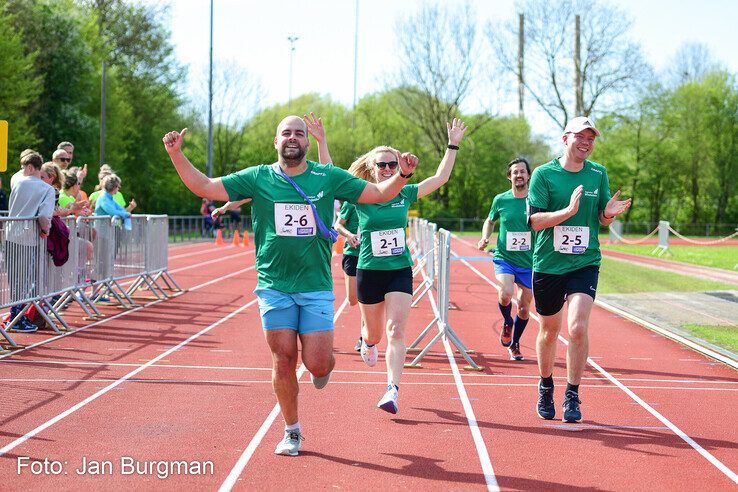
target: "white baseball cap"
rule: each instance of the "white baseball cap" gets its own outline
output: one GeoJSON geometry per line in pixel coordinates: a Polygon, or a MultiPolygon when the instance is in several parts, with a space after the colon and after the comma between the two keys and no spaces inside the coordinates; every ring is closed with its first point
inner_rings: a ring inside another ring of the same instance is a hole
{"type": "Polygon", "coordinates": [[[564,130],[564,134],[571,133],[578,133],[586,129],[590,129],[594,131],[595,135],[599,137],[601,135],[600,131],[596,128],[592,119],[588,117],[581,116],[570,119],[564,130]]]}

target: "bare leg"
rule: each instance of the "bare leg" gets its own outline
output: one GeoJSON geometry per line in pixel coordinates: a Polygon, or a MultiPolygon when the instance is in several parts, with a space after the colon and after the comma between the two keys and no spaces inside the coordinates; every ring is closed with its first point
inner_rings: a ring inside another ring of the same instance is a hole
{"type": "Polygon", "coordinates": [[[386,294],[385,298],[386,312],[386,330],[388,343],[385,358],[387,369],[388,381],[397,386],[399,385],[404,366],[406,353],[406,349],[404,332],[409,313],[412,300],[412,295],[401,292],[391,292],[386,294]]]}
{"type": "Polygon", "coordinates": [[[576,385],[580,384],[588,355],[588,328],[589,318],[594,300],[589,295],[581,293],[576,293],[568,296],[568,321],[569,343],[567,351],[567,378],[569,383],[576,385]]]}
{"type": "Polygon", "coordinates": [[[333,340],[334,334],[333,330],[327,330],[301,334],[299,335],[302,347],[302,361],[310,373],[316,377],[322,377],[330,373],[333,369],[335,365],[335,359],[333,353],[333,340]]]}
{"type": "Polygon", "coordinates": [[[541,377],[547,377],[552,375],[555,362],[557,338],[560,330],[563,313],[563,309],[556,314],[549,316],[545,316],[541,315],[541,321],[536,343],[538,359],[539,370],[541,377]]]}
{"type": "Polygon", "coordinates": [[[265,337],[272,353],[273,366],[272,371],[272,382],[274,391],[280,406],[282,415],[287,425],[295,424],[298,420],[298,398],[299,388],[296,376],[297,348],[297,331],[290,329],[276,329],[274,330],[264,330],[265,337]]]}

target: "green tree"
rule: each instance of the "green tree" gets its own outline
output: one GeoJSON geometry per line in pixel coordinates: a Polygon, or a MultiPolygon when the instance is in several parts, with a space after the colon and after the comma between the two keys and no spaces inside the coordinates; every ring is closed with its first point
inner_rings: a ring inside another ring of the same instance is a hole
{"type": "Polygon", "coordinates": [[[8,171],[14,173],[18,167],[20,152],[26,148],[35,148],[39,142],[37,135],[35,122],[32,117],[32,108],[41,90],[41,81],[34,73],[33,67],[37,53],[28,51],[22,35],[15,27],[16,17],[10,14],[5,7],[0,12],[0,79],[0,119],[8,121],[9,128],[8,171]]]}

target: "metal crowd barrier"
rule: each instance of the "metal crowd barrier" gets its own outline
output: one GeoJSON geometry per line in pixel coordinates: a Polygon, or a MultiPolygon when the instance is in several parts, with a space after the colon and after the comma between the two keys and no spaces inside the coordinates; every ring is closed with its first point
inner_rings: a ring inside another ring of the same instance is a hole
{"type": "Polygon", "coordinates": [[[137,291],[145,287],[159,299],[163,300],[184,292],[167,271],[168,255],[168,218],[164,215],[136,215],[131,217],[131,228],[126,228],[120,219],[106,216],[68,218],[64,221],[69,231],[68,259],[62,266],[55,266],[52,257],[47,251],[47,239],[39,236],[37,217],[15,218],[0,217],[0,309],[23,306],[18,314],[0,325],[0,335],[6,339],[10,348],[18,348],[10,334],[20,319],[33,306],[49,327],[58,333],[71,330],[60,313],[75,301],[90,319],[104,317],[95,305],[101,303],[116,304],[122,308],[128,309],[138,305],[133,299],[137,291]],[[130,284],[126,290],[120,285],[126,281],[130,284]]]}
{"type": "Polygon", "coordinates": [[[418,266],[415,273],[421,273],[423,277],[421,283],[424,287],[423,293],[413,302],[414,306],[426,292],[435,315],[433,319],[407,349],[408,353],[419,352],[415,358],[404,366],[411,368],[421,368],[421,361],[434,344],[443,338],[453,344],[468,364],[464,369],[478,371],[483,370],[471,358],[469,354],[473,352],[463,342],[451,326],[449,320],[450,297],[451,253],[451,233],[444,229],[437,229],[436,223],[431,223],[426,220],[412,218],[410,222],[410,227],[412,246],[418,259],[418,266]],[[421,350],[420,345],[435,325],[439,332],[421,350]]]}

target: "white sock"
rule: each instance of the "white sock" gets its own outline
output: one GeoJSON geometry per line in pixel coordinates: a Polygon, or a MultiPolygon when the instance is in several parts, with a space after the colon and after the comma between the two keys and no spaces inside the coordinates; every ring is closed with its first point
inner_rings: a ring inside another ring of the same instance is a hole
{"type": "Polygon", "coordinates": [[[292,431],[296,430],[300,431],[300,425],[299,421],[293,424],[285,425],[285,431],[292,431]]]}

